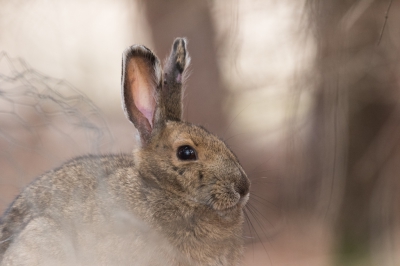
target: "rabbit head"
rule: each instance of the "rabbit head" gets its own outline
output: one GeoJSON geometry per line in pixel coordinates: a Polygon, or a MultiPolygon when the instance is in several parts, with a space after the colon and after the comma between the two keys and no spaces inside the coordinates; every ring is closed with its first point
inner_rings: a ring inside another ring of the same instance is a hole
{"type": "Polygon", "coordinates": [[[123,54],[122,85],[123,107],[127,117],[136,127],[140,136],[141,147],[134,151],[134,156],[140,172],[151,183],[190,201],[206,206],[216,211],[241,209],[248,199],[250,182],[236,157],[219,138],[201,127],[182,121],[182,90],[185,73],[189,60],[185,39],[179,38],[174,41],[170,55],[167,59],[163,69],[158,58],[146,47],[135,45],[128,48],[123,54]]]}

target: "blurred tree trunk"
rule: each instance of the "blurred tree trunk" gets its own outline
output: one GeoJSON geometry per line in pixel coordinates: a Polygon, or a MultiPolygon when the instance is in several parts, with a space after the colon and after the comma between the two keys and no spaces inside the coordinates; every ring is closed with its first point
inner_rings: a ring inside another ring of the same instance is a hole
{"type": "MultiPolygon", "coordinates": [[[[395,179],[395,175],[384,177],[383,172],[389,167],[388,159],[399,153],[397,145],[400,135],[387,139],[387,128],[397,129],[398,121],[392,117],[398,117],[398,99],[399,89],[396,73],[398,69],[398,37],[391,39],[388,23],[383,34],[382,41],[378,44],[385,20],[385,15],[390,1],[311,0],[307,1],[310,19],[317,43],[317,56],[315,64],[316,76],[320,77],[317,88],[314,124],[316,135],[312,144],[313,156],[310,163],[316,167],[312,172],[320,187],[321,202],[326,202],[321,211],[332,214],[325,217],[337,221],[339,250],[342,264],[349,265],[351,260],[363,258],[365,265],[369,265],[369,244],[372,238],[372,221],[381,219],[371,215],[373,206],[381,208],[386,204],[378,194],[387,193],[379,184],[385,179],[395,179]]],[[[390,19],[399,13],[397,7],[392,6],[390,19]]],[[[373,230],[385,230],[382,226],[373,230]]],[[[382,232],[373,231],[374,236],[382,232]]]]}
{"type": "Polygon", "coordinates": [[[184,115],[191,122],[205,126],[213,132],[219,135],[226,129],[226,123],[224,114],[222,109],[224,97],[228,97],[228,91],[224,87],[220,77],[216,52],[218,47],[215,47],[215,33],[208,1],[198,0],[191,1],[177,0],[168,1],[158,0],[141,1],[144,6],[147,13],[148,22],[152,31],[151,34],[155,44],[155,50],[159,56],[166,56],[170,51],[173,40],[177,37],[187,37],[189,43],[188,48],[191,57],[190,78],[187,80],[185,98],[184,115]]]}

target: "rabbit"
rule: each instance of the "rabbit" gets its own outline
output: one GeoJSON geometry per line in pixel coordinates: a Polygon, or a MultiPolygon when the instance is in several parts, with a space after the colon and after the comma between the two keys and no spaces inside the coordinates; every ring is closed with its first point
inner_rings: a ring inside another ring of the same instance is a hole
{"type": "Polygon", "coordinates": [[[160,62],[151,50],[141,45],[134,45],[124,50],[122,64],[122,105],[126,116],[137,129],[140,145],[130,154],[106,155],[89,155],[76,158],[42,175],[25,188],[4,213],[0,221],[0,265],[203,265],[240,265],[243,250],[242,231],[244,207],[249,198],[250,182],[237,158],[224,142],[201,126],[182,121],[182,90],[189,59],[186,38],[177,38],[173,43],[171,52],[162,69],[160,62]]]}

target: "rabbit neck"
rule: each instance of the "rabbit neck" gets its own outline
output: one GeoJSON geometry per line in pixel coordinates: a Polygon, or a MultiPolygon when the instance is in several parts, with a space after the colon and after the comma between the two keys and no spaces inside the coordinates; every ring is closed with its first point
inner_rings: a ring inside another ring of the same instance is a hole
{"type": "Polygon", "coordinates": [[[154,193],[147,193],[147,197],[151,198],[148,202],[152,203],[148,208],[148,212],[147,217],[151,217],[149,221],[157,230],[191,262],[190,265],[214,265],[218,261],[227,261],[221,265],[236,265],[236,262],[240,259],[242,251],[242,234],[243,214],[240,207],[224,212],[218,212],[207,206],[188,200],[184,198],[180,198],[170,192],[156,189],[154,193]]]}

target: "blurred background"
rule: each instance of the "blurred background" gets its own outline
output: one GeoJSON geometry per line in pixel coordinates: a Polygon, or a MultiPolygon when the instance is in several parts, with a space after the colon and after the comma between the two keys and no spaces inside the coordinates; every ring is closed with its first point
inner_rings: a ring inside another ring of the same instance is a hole
{"type": "Polygon", "coordinates": [[[400,192],[400,179],[396,177],[400,171],[400,117],[399,100],[400,2],[390,0],[240,0],[224,1],[142,0],[94,1],[0,0],[0,212],[4,211],[18,193],[38,175],[75,156],[87,153],[130,152],[135,146],[135,129],[124,117],[120,103],[121,54],[126,47],[135,44],[145,44],[164,60],[175,37],[187,37],[192,60],[184,100],[185,120],[204,126],[224,139],[239,158],[252,181],[251,199],[246,209],[245,233],[246,251],[243,265],[368,265],[400,265],[400,192]]]}

